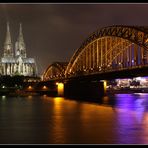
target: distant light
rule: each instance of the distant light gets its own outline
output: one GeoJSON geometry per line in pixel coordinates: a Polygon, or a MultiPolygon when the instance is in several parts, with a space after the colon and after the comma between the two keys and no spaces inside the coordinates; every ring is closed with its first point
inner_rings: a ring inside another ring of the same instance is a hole
{"type": "Polygon", "coordinates": [[[6,96],[2,96],[2,98],[6,98],[6,96]]]}
{"type": "Polygon", "coordinates": [[[32,86],[28,86],[29,91],[31,88],[32,90],[32,86]]]}
{"type": "Polygon", "coordinates": [[[5,100],[6,98],[6,96],[2,96],[2,100],[5,100]]]}
{"type": "Polygon", "coordinates": [[[3,84],[2,88],[6,88],[5,87],[3,84]]]}
{"type": "Polygon", "coordinates": [[[143,95],[145,95],[145,93],[134,93],[134,94],[142,96],[143,95]]]}
{"type": "Polygon", "coordinates": [[[43,90],[47,89],[47,86],[44,85],[42,89],[45,89],[43,90]]]}
{"type": "Polygon", "coordinates": [[[43,98],[46,98],[48,96],[45,94],[44,93],[43,98]]]}
{"type": "Polygon", "coordinates": [[[60,83],[56,82],[56,86],[57,85],[60,83]]]}
{"type": "Polygon", "coordinates": [[[136,80],[140,80],[141,82],[142,78],[143,77],[136,77],[136,80]]]}

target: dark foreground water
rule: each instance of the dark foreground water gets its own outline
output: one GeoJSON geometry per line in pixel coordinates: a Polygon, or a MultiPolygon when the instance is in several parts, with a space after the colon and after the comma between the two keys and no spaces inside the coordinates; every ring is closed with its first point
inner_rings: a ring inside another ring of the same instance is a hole
{"type": "Polygon", "coordinates": [[[102,104],[96,103],[90,103],[88,102],[71,100],[58,97],[57,98],[42,96],[14,97],[15,98],[0,97],[0,143],[3,144],[70,144],[148,144],[148,94],[142,94],[117,94],[113,96],[109,97],[104,97],[102,100],[102,104]]]}

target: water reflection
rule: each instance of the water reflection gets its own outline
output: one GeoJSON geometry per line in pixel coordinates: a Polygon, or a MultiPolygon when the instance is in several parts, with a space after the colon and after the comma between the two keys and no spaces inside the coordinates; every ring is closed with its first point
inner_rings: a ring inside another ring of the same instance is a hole
{"type": "Polygon", "coordinates": [[[5,104],[6,102],[6,98],[7,100],[6,96],[1,96],[2,103],[1,101],[1,103],[5,104]]]}
{"type": "Polygon", "coordinates": [[[30,95],[26,98],[31,99],[34,97],[30,95]]]}
{"type": "Polygon", "coordinates": [[[12,98],[8,97],[1,97],[0,102],[0,143],[39,143],[60,144],[64,143],[75,144],[125,144],[141,144],[139,143],[147,144],[148,142],[148,94],[140,94],[118,94],[110,96],[106,96],[99,100],[94,103],[90,102],[82,101],[78,101],[62,98],[64,97],[48,97],[47,95],[39,96],[17,97],[12,98]]]}
{"type": "Polygon", "coordinates": [[[146,120],[147,116],[147,102],[148,94],[117,94],[116,97],[116,108],[118,109],[117,120],[117,131],[118,143],[127,143],[134,144],[147,143],[148,141],[147,141],[142,138],[146,136],[143,135],[143,132],[147,131],[148,129],[145,125],[146,120]]]}
{"type": "Polygon", "coordinates": [[[53,121],[53,127],[52,129],[53,133],[53,137],[55,137],[53,143],[64,143],[65,141],[65,131],[63,121],[64,117],[63,119],[62,113],[63,109],[62,111],[62,103],[64,98],[56,97],[58,98],[54,98],[54,109],[53,107],[54,111],[54,115],[52,123],[53,121]]]}
{"type": "Polygon", "coordinates": [[[110,98],[108,96],[104,96],[103,99],[103,104],[104,104],[108,105],[109,103],[110,98]]]}
{"type": "MultiPolygon", "coordinates": [[[[103,144],[106,143],[112,143],[114,132],[113,127],[111,128],[109,127],[114,126],[114,111],[113,111],[111,106],[105,106],[94,104],[83,103],[81,106],[81,113],[80,117],[81,125],[81,131],[79,134],[84,138],[79,138],[82,140],[80,141],[79,139],[79,143],[88,143],[88,144],[92,143],[97,144],[98,142],[103,144]]],[[[105,102],[107,99],[108,98],[105,98],[105,102]]]]}
{"type": "Polygon", "coordinates": [[[54,124],[53,129],[54,133],[53,131],[55,139],[53,140],[56,140],[52,142],[57,143],[66,143],[66,133],[68,132],[67,129],[67,117],[70,115],[68,114],[71,110],[71,108],[72,110],[74,106],[72,105],[74,105],[73,102],[68,101],[68,99],[65,103],[64,98],[59,97],[55,97],[57,98],[54,98],[54,115],[53,122],[54,124]],[[69,107],[70,104],[70,109],[69,107]]]}
{"type": "Polygon", "coordinates": [[[6,96],[2,96],[2,100],[5,100],[6,98],[6,96]]]}
{"type": "Polygon", "coordinates": [[[105,105],[106,105],[110,106],[114,108],[116,106],[116,102],[115,98],[117,98],[113,95],[114,96],[104,96],[102,99],[102,103],[100,104],[105,105]]]}

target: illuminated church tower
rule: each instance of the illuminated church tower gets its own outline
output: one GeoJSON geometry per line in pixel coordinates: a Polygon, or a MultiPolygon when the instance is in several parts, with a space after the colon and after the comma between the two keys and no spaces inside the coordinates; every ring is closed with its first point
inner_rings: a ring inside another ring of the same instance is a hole
{"type": "Polygon", "coordinates": [[[4,49],[3,57],[1,58],[0,71],[1,75],[17,75],[32,76],[36,76],[37,74],[37,68],[36,63],[34,59],[35,58],[27,58],[25,42],[24,41],[22,30],[22,26],[20,23],[19,34],[17,40],[15,44],[15,53],[14,55],[13,46],[11,40],[10,30],[9,23],[7,23],[6,40],[5,38],[4,49]]]}
{"type": "Polygon", "coordinates": [[[4,46],[4,57],[13,57],[13,46],[11,42],[11,38],[10,31],[9,24],[7,21],[7,28],[5,41],[4,46]]]}
{"type": "Polygon", "coordinates": [[[22,24],[20,24],[19,35],[17,40],[15,44],[15,56],[18,57],[16,56],[21,56],[22,58],[26,58],[26,49],[23,36],[22,29],[22,24]]]}

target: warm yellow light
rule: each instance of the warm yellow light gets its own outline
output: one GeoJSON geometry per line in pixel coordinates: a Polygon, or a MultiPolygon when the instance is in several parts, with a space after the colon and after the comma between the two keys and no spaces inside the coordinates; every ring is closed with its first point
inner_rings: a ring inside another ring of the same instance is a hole
{"type": "Polygon", "coordinates": [[[104,93],[106,93],[107,81],[104,80],[103,82],[104,88],[104,93]]]}
{"type": "Polygon", "coordinates": [[[63,96],[64,92],[64,84],[62,83],[58,83],[58,96],[63,96]]]}
{"type": "Polygon", "coordinates": [[[54,97],[54,101],[56,109],[56,111],[59,110],[59,105],[62,104],[62,103],[64,99],[63,97],[54,97]]]}
{"type": "Polygon", "coordinates": [[[32,90],[32,86],[28,86],[29,91],[31,88],[32,90]]]}
{"type": "Polygon", "coordinates": [[[56,86],[57,85],[60,83],[56,82],[56,86]]]}
{"type": "Polygon", "coordinates": [[[44,85],[43,88],[45,91],[47,88],[47,86],[44,85]]]}

